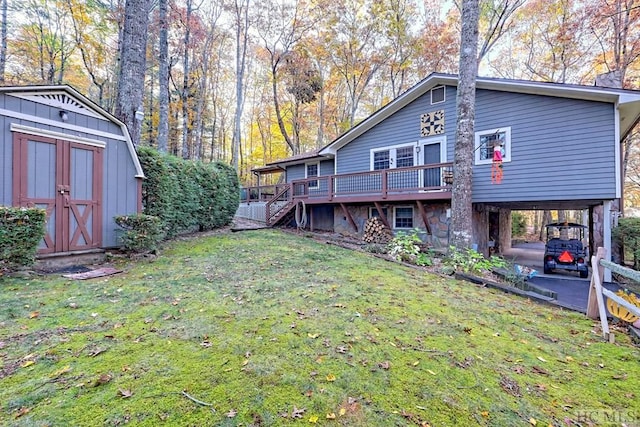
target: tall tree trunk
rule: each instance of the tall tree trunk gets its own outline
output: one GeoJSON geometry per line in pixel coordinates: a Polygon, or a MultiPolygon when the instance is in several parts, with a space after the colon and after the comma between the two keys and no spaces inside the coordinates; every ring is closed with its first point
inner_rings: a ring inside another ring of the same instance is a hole
{"type": "Polygon", "coordinates": [[[244,81],[248,40],[249,10],[249,0],[235,0],[236,38],[236,104],[232,142],[232,167],[239,173],[241,134],[241,122],[244,105],[244,81]]]}
{"type": "Polygon", "coordinates": [[[7,0],[2,0],[1,6],[2,21],[0,31],[0,85],[5,84],[5,75],[7,52],[7,18],[8,4],[7,0]]]}
{"type": "Polygon", "coordinates": [[[169,92],[169,70],[168,47],[168,0],[159,0],[159,24],[160,28],[159,39],[159,69],[158,73],[159,87],[159,95],[158,99],[159,107],[159,116],[157,140],[157,145],[160,152],[166,153],[168,148],[169,126],[169,105],[170,101],[169,92]]]}
{"type": "Polygon", "coordinates": [[[149,8],[149,0],[126,0],[124,20],[122,34],[122,40],[120,44],[120,67],[115,114],[128,128],[133,143],[136,147],[140,144],[141,120],[136,118],[136,112],[142,108],[146,61],[146,49],[149,8]]]}
{"type": "Polygon", "coordinates": [[[185,35],[183,43],[184,50],[183,65],[183,84],[181,93],[182,109],[182,121],[183,125],[182,144],[182,159],[190,159],[192,155],[192,150],[190,146],[191,142],[191,122],[189,118],[189,111],[190,107],[189,102],[190,85],[189,81],[190,75],[190,64],[189,60],[190,44],[190,29],[192,9],[192,0],[187,0],[185,31],[185,35]]]}
{"type": "Polygon", "coordinates": [[[457,119],[454,164],[455,176],[452,193],[451,244],[458,249],[469,248],[473,240],[472,213],[472,173],[474,150],[475,89],[477,70],[477,52],[479,7],[478,0],[463,0],[461,22],[461,43],[459,65],[459,77],[456,101],[457,119]]]}
{"type": "Polygon", "coordinates": [[[552,218],[551,213],[549,210],[544,210],[542,213],[542,220],[540,225],[539,236],[540,240],[542,241],[546,241],[546,233],[545,225],[551,222],[552,218]]]}

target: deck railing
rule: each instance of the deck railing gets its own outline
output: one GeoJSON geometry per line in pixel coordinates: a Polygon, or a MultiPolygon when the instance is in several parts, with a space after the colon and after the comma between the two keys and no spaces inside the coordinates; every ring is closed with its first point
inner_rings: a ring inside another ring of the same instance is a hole
{"type": "Polygon", "coordinates": [[[453,167],[452,163],[435,164],[364,172],[322,176],[292,181],[291,183],[274,186],[248,187],[245,190],[247,195],[241,201],[257,201],[272,200],[276,194],[282,199],[284,188],[290,186],[291,191],[286,194],[289,200],[304,199],[318,202],[325,201],[336,201],[354,199],[374,198],[382,200],[395,196],[437,191],[450,190],[453,179],[453,167]]]}

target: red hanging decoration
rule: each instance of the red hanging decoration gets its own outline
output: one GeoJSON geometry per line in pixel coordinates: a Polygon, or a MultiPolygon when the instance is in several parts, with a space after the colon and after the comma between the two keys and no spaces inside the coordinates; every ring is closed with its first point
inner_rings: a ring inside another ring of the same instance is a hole
{"type": "Polygon", "coordinates": [[[500,184],[502,180],[503,174],[502,154],[500,145],[493,148],[494,149],[492,165],[491,172],[491,180],[493,184],[500,184]]]}

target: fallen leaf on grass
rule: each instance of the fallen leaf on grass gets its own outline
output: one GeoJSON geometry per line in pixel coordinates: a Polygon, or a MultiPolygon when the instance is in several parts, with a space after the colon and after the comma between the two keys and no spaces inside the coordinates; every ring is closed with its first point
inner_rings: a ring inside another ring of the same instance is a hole
{"type": "Polygon", "coordinates": [[[533,418],[530,418],[529,420],[530,424],[535,426],[536,424],[537,426],[537,420],[533,418]]]}
{"type": "Polygon", "coordinates": [[[294,408],[291,415],[292,418],[302,418],[305,411],[304,407],[299,409],[294,406],[294,408]]]}
{"type": "Polygon", "coordinates": [[[319,337],[319,334],[316,333],[316,334],[309,333],[306,335],[310,338],[315,339],[319,337]]]}
{"type": "Polygon", "coordinates": [[[314,415],[309,418],[309,423],[316,424],[318,421],[319,417],[314,415]]]}
{"type": "Polygon", "coordinates": [[[389,361],[379,362],[378,365],[379,367],[385,370],[389,370],[390,368],[390,363],[389,361]]]}
{"type": "Polygon", "coordinates": [[[326,380],[330,382],[334,382],[336,380],[336,376],[332,374],[328,374],[326,377],[326,380]]]}
{"type": "Polygon", "coordinates": [[[336,419],[336,414],[334,413],[328,413],[330,414],[326,414],[326,419],[336,419]]]}
{"type": "Polygon", "coordinates": [[[200,343],[200,346],[205,347],[203,348],[208,348],[212,346],[211,342],[207,341],[204,341],[200,343]]]}
{"type": "Polygon", "coordinates": [[[119,395],[123,398],[129,398],[133,396],[133,394],[131,390],[129,389],[119,389],[119,395]]]}
{"type": "Polygon", "coordinates": [[[339,411],[339,415],[342,416],[344,416],[346,414],[346,410],[345,408],[341,408],[339,411]]]}
{"type": "Polygon", "coordinates": [[[60,376],[72,370],[71,369],[69,365],[68,365],[54,372],[50,377],[55,378],[56,378],[60,376]]]}
{"type": "Polygon", "coordinates": [[[39,317],[40,313],[39,311],[34,311],[29,314],[29,318],[32,319],[39,317]]]}
{"type": "Polygon", "coordinates": [[[28,360],[24,362],[20,365],[20,367],[25,368],[35,364],[35,361],[31,360],[28,360]]]}
{"type": "Polygon", "coordinates": [[[25,407],[21,407],[18,411],[15,416],[16,419],[21,417],[21,416],[25,415],[30,412],[30,408],[25,407]]]}
{"type": "Polygon", "coordinates": [[[237,415],[237,411],[236,411],[233,409],[231,409],[228,413],[224,414],[229,418],[233,418],[237,415]]]}
{"type": "Polygon", "coordinates": [[[92,387],[96,387],[108,383],[112,380],[112,376],[109,374],[102,374],[89,385],[92,387]]]}
{"type": "Polygon", "coordinates": [[[537,359],[543,362],[547,362],[546,359],[542,358],[544,357],[538,356],[537,359]]]}
{"type": "Polygon", "coordinates": [[[88,351],[88,356],[93,357],[95,357],[104,352],[108,349],[104,348],[94,348],[94,349],[89,352],[88,351]]]}
{"type": "Polygon", "coordinates": [[[520,397],[521,395],[519,386],[517,382],[503,375],[500,380],[499,384],[504,391],[509,394],[515,397],[520,397]]]}
{"type": "Polygon", "coordinates": [[[544,369],[537,366],[533,366],[532,369],[533,372],[539,374],[544,375],[548,375],[549,373],[544,369]]]}

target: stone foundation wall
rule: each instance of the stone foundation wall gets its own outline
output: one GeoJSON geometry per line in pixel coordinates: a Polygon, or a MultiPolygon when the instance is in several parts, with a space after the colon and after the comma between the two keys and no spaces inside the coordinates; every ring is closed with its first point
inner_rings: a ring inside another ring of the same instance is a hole
{"type": "MultiPolygon", "coordinates": [[[[431,244],[436,248],[445,248],[448,246],[449,224],[449,219],[447,216],[447,210],[451,208],[449,204],[425,204],[427,222],[431,231],[431,235],[426,234],[424,223],[417,205],[412,205],[413,209],[413,223],[415,228],[425,231],[421,236],[423,240],[431,244]]],[[[364,225],[369,217],[370,208],[375,207],[372,205],[359,205],[357,206],[348,206],[347,208],[358,228],[357,233],[353,228],[345,214],[340,206],[335,206],[334,211],[334,231],[341,234],[348,235],[361,238],[364,225]]],[[[388,214],[388,221],[393,225],[393,210],[394,206],[404,207],[411,206],[410,204],[400,204],[396,205],[382,205],[387,208],[388,214]]],[[[402,229],[393,229],[394,232],[408,230],[402,229]]]]}

